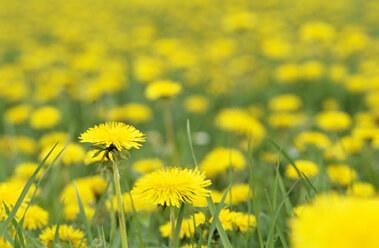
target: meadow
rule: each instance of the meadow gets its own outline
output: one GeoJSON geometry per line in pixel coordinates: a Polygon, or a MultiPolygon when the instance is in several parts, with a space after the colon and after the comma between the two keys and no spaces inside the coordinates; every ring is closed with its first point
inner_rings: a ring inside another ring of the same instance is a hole
{"type": "Polygon", "coordinates": [[[42,0],[12,1],[0,0],[0,168],[0,248],[53,247],[95,248],[162,247],[355,248],[378,248],[379,198],[377,192],[379,188],[379,2],[374,0],[274,0],[260,1],[238,0],[135,0],[131,1],[71,0],[42,0]]]}

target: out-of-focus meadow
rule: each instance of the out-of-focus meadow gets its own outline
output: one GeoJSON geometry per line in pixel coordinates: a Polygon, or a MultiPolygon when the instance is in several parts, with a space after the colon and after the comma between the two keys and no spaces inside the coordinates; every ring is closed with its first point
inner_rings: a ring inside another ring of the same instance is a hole
{"type": "Polygon", "coordinates": [[[215,212],[204,197],[196,199],[182,210],[176,209],[176,215],[184,214],[178,238],[180,247],[311,247],[379,247],[377,232],[379,201],[377,196],[379,169],[378,157],[379,141],[379,2],[374,0],[275,0],[259,1],[237,0],[158,0],[113,1],[87,0],[46,0],[12,1],[0,0],[0,6],[0,184],[0,247],[122,247],[116,214],[117,203],[108,166],[100,163],[89,144],[80,143],[78,137],[90,127],[110,121],[119,121],[133,126],[146,135],[146,141],[140,149],[130,150],[131,157],[121,163],[120,172],[129,247],[170,247],[171,228],[167,208],[140,201],[130,193],[137,179],[156,170],[171,166],[200,169],[212,183],[208,188],[215,206],[219,211],[215,212]],[[32,174],[57,142],[59,142],[38,174],[32,174]],[[214,229],[218,218],[222,226],[214,229]],[[29,191],[19,198],[24,187],[29,191]]]}

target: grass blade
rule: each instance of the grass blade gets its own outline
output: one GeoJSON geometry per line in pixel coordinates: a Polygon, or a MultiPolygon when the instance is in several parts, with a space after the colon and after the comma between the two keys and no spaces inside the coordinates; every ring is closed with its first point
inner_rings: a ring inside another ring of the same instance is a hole
{"type": "Polygon", "coordinates": [[[197,160],[193,149],[192,136],[191,137],[190,122],[188,118],[187,120],[187,134],[190,147],[193,161],[196,167],[198,166],[197,160]]]}
{"type": "Polygon", "coordinates": [[[180,208],[176,223],[175,228],[174,238],[175,248],[179,247],[179,236],[182,224],[184,213],[185,205],[183,202],[180,208]]]}
{"type": "Polygon", "coordinates": [[[310,180],[306,177],[303,176],[305,176],[297,167],[294,162],[289,156],[274,140],[270,139],[270,143],[277,149],[278,149],[283,156],[287,159],[294,168],[296,171],[299,177],[305,182],[307,182],[304,184],[311,188],[314,192],[315,193],[317,194],[317,190],[310,180]]]}
{"type": "Polygon", "coordinates": [[[64,200],[63,200],[60,208],[58,213],[58,217],[57,221],[56,228],[54,236],[54,242],[56,245],[59,241],[59,230],[61,219],[62,214],[64,205],[64,200]]]}
{"type": "Polygon", "coordinates": [[[261,227],[259,217],[259,213],[256,202],[255,193],[255,182],[253,172],[253,165],[252,154],[250,144],[250,136],[248,139],[248,155],[249,175],[249,186],[251,187],[252,195],[251,200],[252,198],[252,203],[254,210],[254,211],[256,218],[256,225],[257,229],[260,248],[264,248],[263,240],[262,235],[261,227]]]}
{"type": "MultiPolygon", "coordinates": [[[[222,226],[220,221],[217,221],[216,223],[216,227],[218,232],[220,236],[221,241],[224,247],[227,248],[232,248],[232,246],[229,240],[225,231],[222,226]]],[[[213,217],[214,216],[216,215],[216,208],[213,202],[211,197],[209,195],[207,198],[208,206],[213,217]]]]}
{"type": "Polygon", "coordinates": [[[301,179],[302,178],[298,178],[288,191],[285,196],[284,196],[275,213],[274,218],[271,223],[271,224],[268,235],[267,239],[267,243],[266,248],[267,246],[268,248],[272,241],[274,230],[275,225],[276,227],[276,221],[279,215],[281,209],[285,202],[285,200],[289,195],[295,187],[297,184],[301,179]]]}
{"type": "Polygon", "coordinates": [[[84,206],[79,193],[78,190],[77,186],[75,181],[73,181],[76,193],[78,203],[80,212],[79,213],[82,221],[85,226],[86,232],[89,242],[90,243],[92,242],[93,238],[92,239],[92,234],[90,226],[85,212],[84,206]]]}
{"type": "Polygon", "coordinates": [[[58,143],[56,143],[53,147],[38,166],[37,168],[32,175],[28,180],[23,189],[16,203],[10,212],[7,218],[0,227],[0,237],[3,236],[3,235],[5,231],[8,227],[12,220],[15,216],[17,212],[25,198],[29,190],[33,183],[36,176],[39,172],[45,163],[47,159],[52,152],[54,150],[58,143]]]}
{"type": "Polygon", "coordinates": [[[224,194],[219,204],[216,213],[213,215],[212,213],[213,218],[209,231],[207,246],[210,247],[211,247],[211,242],[216,225],[216,223],[220,223],[219,219],[219,215],[222,209],[225,200],[227,195],[231,188],[231,184],[230,184],[224,194]]]}
{"type": "MultiPolygon", "coordinates": [[[[16,231],[15,238],[14,237],[15,242],[15,246],[18,246],[16,240],[18,240],[20,244],[23,248],[25,247],[25,242],[23,237],[23,233],[22,224],[21,222],[21,226],[20,228],[20,223],[17,222],[15,218],[13,218],[12,221],[12,223],[16,231]]],[[[7,214],[9,215],[10,211],[4,202],[3,203],[3,204],[7,214]]]]}

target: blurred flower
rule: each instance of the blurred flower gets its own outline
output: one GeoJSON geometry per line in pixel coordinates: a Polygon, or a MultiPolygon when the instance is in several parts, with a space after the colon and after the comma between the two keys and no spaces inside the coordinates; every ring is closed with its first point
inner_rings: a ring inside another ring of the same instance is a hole
{"type": "Polygon", "coordinates": [[[33,108],[31,105],[25,104],[20,104],[6,110],[4,114],[4,117],[6,121],[15,125],[23,123],[29,118],[30,112],[31,112],[33,108]]]}
{"type": "Polygon", "coordinates": [[[246,166],[246,161],[243,154],[239,150],[220,147],[214,149],[209,153],[208,153],[199,166],[201,170],[205,172],[209,177],[214,177],[227,171],[230,165],[234,170],[243,170],[246,166]]]}
{"type": "Polygon", "coordinates": [[[316,123],[318,127],[324,130],[329,131],[340,131],[345,130],[349,128],[351,124],[351,119],[349,115],[347,113],[338,111],[326,111],[319,113],[316,117],[316,123]]]}
{"type": "Polygon", "coordinates": [[[58,124],[61,119],[61,114],[59,110],[54,107],[50,106],[45,106],[40,108],[33,111],[30,116],[30,124],[32,128],[37,129],[44,129],[53,127],[58,124]]]}
{"type": "Polygon", "coordinates": [[[302,103],[301,99],[298,96],[290,94],[284,94],[282,95],[276,96],[270,99],[269,103],[268,104],[270,110],[273,111],[297,111],[301,107],[302,103]]]}
{"type": "Polygon", "coordinates": [[[379,219],[379,202],[377,198],[368,198],[346,197],[334,194],[317,196],[311,204],[306,207],[298,217],[294,217],[290,222],[291,234],[290,236],[292,247],[296,248],[311,247],[317,248],[326,247],[346,248],[365,247],[379,247],[379,241],[374,233],[379,219]]]}
{"type": "MultiPolygon", "coordinates": [[[[204,214],[200,212],[199,213],[195,213],[192,217],[183,219],[182,221],[181,228],[179,233],[179,237],[180,239],[193,237],[195,234],[195,228],[202,224],[204,224],[206,220],[204,214]],[[194,223],[196,223],[196,226],[194,226],[194,223]]],[[[165,224],[160,226],[159,229],[163,237],[170,237],[171,233],[171,224],[170,222],[166,222],[165,224]]]]}
{"type": "Polygon", "coordinates": [[[269,115],[269,120],[268,118],[269,125],[275,128],[289,128],[297,126],[304,124],[306,120],[306,116],[302,113],[295,113],[281,112],[277,112],[269,115]]]}
{"type": "Polygon", "coordinates": [[[329,165],[327,168],[327,173],[329,177],[333,183],[338,183],[344,186],[348,186],[351,182],[355,181],[357,177],[357,175],[356,171],[352,168],[345,164],[332,164],[334,165],[329,165]]]}
{"type": "MultiPolygon", "coordinates": [[[[231,211],[228,209],[223,208],[220,213],[219,215],[219,219],[222,225],[225,230],[230,230],[230,231],[234,229],[240,230],[241,232],[245,232],[249,230],[249,227],[252,228],[256,226],[256,219],[254,215],[245,214],[240,212],[235,212],[231,211]]],[[[210,222],[214,221],[212,217],[209,221],[210,222]]]]}
{"type": "Polygon", "coordinates": [[[375,188],[372,184],[365,182],[354,182],[348,189],[347,193],[351,195],[366,197],[374,196],[375,194],[375,188]]]}
{"type": "Polygon", "coordinates": [[[288,64],[283,64],[276,68],[275,75],[276,75],[276,79],[281,83],[292,83],[296,81],[299,78],[300,74],[300,69],[298,65],[296,64],[290,63],[286,63],[288,64]]]}
{"type": "MultiPolygon", "coordinates": [[[[319,169],[317,165],[314,162],[306,160],[297,160],[294,162],[296,166],[301,174],[305,174],[305,176],[309,177],[313,177],[318,175],[319,173],[319,169]]],[[[292,164],[288,164],[285,171],[285,176],[292,179],[296,179],[300,177],[292,164]]]]}
{"type": "MultiPolygon", "coordinates": [[[[87,247],[86,244],[85,234],[80,230],[63,224],[59,226],[59,241],[64,243],[68,245],[69,243],[70,242],[74,248],[80,248],[87,247]]],[[[39,238],[43,244],[47,246],[47,247],[51,247],[51,245],[54,241],[55,234],[57,226],[53,225],[52,227],[45,228],[39,236],[39,238]]]]}
{"type": "MultiPolygon", "coordinates": [[[[27,162],[25,162],[17,165],[14,172],[14,178],[20,179],[26,181],[30,178],[36,169],[37,169],[38,165],[37,163],[27,162]]],[[[35,178],[36,179],[38,180],[44,173],[44,168],[41,168],[35,178]]]]}
{"type": "Polygon", "coordinates": [[[180,93],[182,89],[182,86],[178,83],[174,82],[170,80],[158,80],[151,83],[146,87],[145,94],[146,98],[150,100],[155,100],[161,98],[168,98],[176,95],[180,93]]]}
{"type": "Polygon", "coordinates": [[[164,165],[162,160],[161,160],[157,158],[150,158],[145,159],[142,159],[135,162],[132,165],[133,170],[138,172],[142,174],[149,173],[156,170],[163,168],[164,165]]]}
{"type": "Polygon", "coordinates": [[[24,223],[24,228],[27,230],[34,230],[39,229],[48,224],[48,212],[40,207],[35,205],[31,205],[28,209],[25,215],[23,225],[24,223]]]}
{"type": "Polygon", "coordinates": [[[324,134],[320,132],[312,131],[305,131],[295,136],[294,140],[294,144],[296,148],[302,151],[306,150],[307,145],[313,145],[320,149],[325,149],[331,146],[331,142],[328,137],[324,134]]]}
{"type": "MultiPolygon", "coordinates": [[[[131,194],[127,192],[127,193],[122,194],[123,209],[124,209],[125,214],[128,214],[133,213],[133,207],[135,211],[150,211],[154,209],[156,207],[150,202],[145,201],[141,198],[135,196],[134,193],[131,194]],[[132,204],[132,199],[133,201],[133,206],[132,204]]],[[[106,202],[107,209],[110,210],[117,211],[118,207],[116,196],[113,196],[111,199],[106,202]]]]}
{"type": "Polygon", "coordinates": [[[184,105],[187,111],[191,113],[200,114],[205,112],[208,108],[209,102],[205,96],[197,95],[191,95],[185,99],[184,105]]]}

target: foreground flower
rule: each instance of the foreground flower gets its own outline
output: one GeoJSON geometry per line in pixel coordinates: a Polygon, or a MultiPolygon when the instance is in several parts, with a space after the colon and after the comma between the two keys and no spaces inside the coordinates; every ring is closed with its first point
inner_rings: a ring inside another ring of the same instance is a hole
{"type": "Polygon", "coordinates": [[[197,168],[193,169],[184,169],[173,167],[171,168],[161,169],[146,175],[137,181],[132,191],[135,196],[151,202],[155,205],[172,206],[180,207],[181,202],[190,203],[190,205],[195,197],[202,196],[207,196],[210,192],[205,188],[210,185],[211,181],[205,179],[205,175],[197,168]]]}
{"type": "Polygon", "coordinates": [[[120,152],[123,148],[127,149],[134,148],[138,149],[142,145],[138,142],[144,142],[145,140],[144,134],[139,131],[132,126],[119,122],[109,122],[107,123],[98,125],[88,129],[84,134],[83,132],[79,138],[81,142],[85,142],[92,143],[96,145],[104,145],[108,149],[112,149],[116,148],[120,152]]]}
{"type": "Polygon", "coordinates": [[[379,221],[379,202],[377,198],[346,197],[334,194],[330,195],[323,195],[316,198],[312,204],[303,209],[301,214],[298,218],[294,217],[290,222],[292,232],[290,236],[293,248],[322,248],[326,247],[341,248],[350,248],[361,247],[370,248],[379,247],[379,240],[377,237],[377,224],[379,221]]]}
{"type": "MultiPolygon", "coordinates": [[[[84,238],[84,234],[81,230],[75,229],[73,227],[65,225],[60,225],[59,228],[59,241],[64,243],[69,244],[69,240],[74,248],[82,248],[86,247],[86,241],[84,238]]],[[[42,243],[48,247],[53,247],[52,244],[54,240],[56,229],[56,225],[55,224],[54,226],[44,229],[40,235],[39,238],[42,242],[42,243]]]]}

